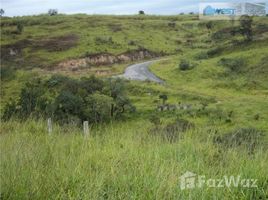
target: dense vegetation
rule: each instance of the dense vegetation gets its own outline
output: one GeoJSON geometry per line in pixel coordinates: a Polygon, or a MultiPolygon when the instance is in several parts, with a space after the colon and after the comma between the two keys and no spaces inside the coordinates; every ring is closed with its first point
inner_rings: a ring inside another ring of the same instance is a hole
{"type": "Polygon", "coordinates": [[[76,80],[62,76],[56,75],[45,81],[38,79],[28,82],[27,82],[25,86],[21,91],[18,102],[12,100],[5,108],[3,116],[3,119],[8,120],[12,117],[16,116],[21,119],[26,119],[31,116],[32,117],[54,118],[57,122],[65,122],[73,124],[79,124],[79,122],[86,121],[93,123],[107,122],[114,118],[118,118],[126,111],[130,110],[134,111],[135,109],[131,104],[128,98],[126,97],[123,83],[120,79],[104,81],[93,77],[76,80]]]}
{"type": "Polygon", "coordinates": [[[1,198],[6,199],[208,199],[267,199],[268,183],[267,172],[268,122],[268,24],[267,17],[246,18],[239,21],[199,21],[196,15],[168,16],[148,16],[143,14],[138,16],[109,16],[65,15],[6,18],[1,19],[1,108],[2,120],[0,140],[1,160],[0,166],[1,182],[1,198]],[[150,70],[163,80],[165,84],[158,84],[150,82],[125,81],[109,77],[123,72],[124,68],[135,61],[114,64],[82,67],[77,70],[58,68],[58,63],[71,59],[78,59],[99,55],[118,55],[144,49],[152,55],[161,55],[166,57],[151,66],[150,70]],[[211,178],[220,178],[224,176],[239,175],[244,178],[258,179],[258,188],[231,187],[217,188],[204,187],[191,190],[180,190],[179,177],[187,171],[211,178]],[[90,138],[83,137],[81,123],[84,119],[90,122],[90,138]],[[46,120],[50,116],[53,120],[53,134],[48,136],[46,120]]]}

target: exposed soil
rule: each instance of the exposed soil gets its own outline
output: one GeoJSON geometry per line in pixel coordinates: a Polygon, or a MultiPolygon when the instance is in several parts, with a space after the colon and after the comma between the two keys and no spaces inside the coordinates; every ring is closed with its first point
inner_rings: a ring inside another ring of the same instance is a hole
{"type": "Polygon", "coordinates": [[[20,57],[22,54],[22,50],[27,47],[31,46],[32,43],[33,42],[27,39],[23,39],[25,40],[21,40],[13,44],[10,44],[1,46],[1,60],[3,61],[7,61],[13,59],[15,58],[13,57],[20,57]]]}
{"type": "Polygon", "coordinates": [[[44,49],[51,52],[56,51],[64,51],[69,49],[77,45],[79,38],[77,35],[71,34],[70,35],[66,35],[62,36],[54,37],[48,39],[44,39],[39,41],[34,44],[33,49],[36,50],[40,49],[44,49]]]}
{"type": "Polygon", "coordinates": [[[145,49],[141,49],[139,50],[135,50],[126,52],[118,55],[114,55],[105,53],[97,54],[93,54],[87,57],[78,59],[69,60],[59,63],[57,67],[59,69],[65,69],[73,70],[87,67],[100,66],[110,65],[115,64],[126,63],[134,61],[138,61],[146,59],[150,59],[158,57],[163,56],[163,53],[156,53],[145,49]]]}
{"type": "Polygon", "coordinates": [[[37,50],[42,49],[53,52],[54,51],[64,51],[76,46],[79,39],[79,37],[73,34],[69,34],[69,35],[60,36],[43,39],[26,39],[20,40],[13,44],[10,44],[1,46],[1,57],[2,61],[6,61],[13,60],[17,58],[23,57],[23,49],[27,48],[31,48],[33,51],[37,50]]]}
{"type": "Polygon", "coordinates": [[[70,35],[65,35],[63,36],[40,39],[26,39],[20,40],[15,43],[1,46],[1,61],[3,65],[7,65],[6,64],[15,66],[17,68],[25,68],[30,69],[34,67],[41,67],[41,68],[46,66],[46,63],[44,59],[37,56],[27,56],[25,55],[23,50],[29,47],[30,51],[42,50],[46,50],[50,52],[63,51],[67,50],[77,45],[77,43],[79,39],[79,37],[73,34],[68,34],[70,35]]]}

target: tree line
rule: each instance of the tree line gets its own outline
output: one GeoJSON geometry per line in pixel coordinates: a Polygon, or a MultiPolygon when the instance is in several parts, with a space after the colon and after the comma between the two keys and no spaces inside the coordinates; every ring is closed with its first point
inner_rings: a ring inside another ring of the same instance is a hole
{"type": "Polygon", "coordinates": [[[18,100],[13,99],[5,106],[2,118],[8,120],[13,117],[20,119],[26,119],[30,117],[39,118],[51,117],[54,120],[60,123],[80,123],[83,121],[89,121],[89,123],[100,123],[107,122],[113,119],[118,119],[123,117],[124,113],[129,112],[134,112],[135,108],[131,103],[126,94],[125,85],[123,81],[119,79],[111,79],[103,80],[92,76],[88,78],[74,79],[59,75],[54,75],[46,81],[38,78],[25,84],[20,93],[18,100]]]}

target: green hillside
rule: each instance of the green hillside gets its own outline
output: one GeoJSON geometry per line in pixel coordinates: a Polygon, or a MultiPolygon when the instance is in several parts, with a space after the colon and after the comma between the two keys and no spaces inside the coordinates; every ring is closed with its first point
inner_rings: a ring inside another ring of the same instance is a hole
{"type": "Polygon", "coordinates": [[[268,23],[267,17],[254,17],[252,25],[252,40],[248,40],[239,32],[241,25],[239,21],[200,21],[196,15],[164,16],[136,16],[62,15],[53,16],[42,15],[30,17],[1,18],[1,114],[2,118],[0,140],[1,164],[0,198],[7,199],[209,199],[268,199],[267,157],[268,135],[268,23]],[[244,178],[257,179],[258,188],[235,187],[213,188],[209,187],[181,190],[179,177],[187,171],[213,178],[221,178],[225,176],[240,176],[244,178]],[[150,71],[163,80],[164,84],[159,83],[109,79],[115,75],[122,74],[130,64],[151,60],[156,58],[163,58],[150,66],[150,71]],[[85,138],[82,134],[82,122],[85,118],[90,122],[90,138],[85,138]],[[47,135],[47,117],[53,117],[53,134],[47,135]],[[22,24],[23,30],[19,31],[18,24],[22,24]]]}

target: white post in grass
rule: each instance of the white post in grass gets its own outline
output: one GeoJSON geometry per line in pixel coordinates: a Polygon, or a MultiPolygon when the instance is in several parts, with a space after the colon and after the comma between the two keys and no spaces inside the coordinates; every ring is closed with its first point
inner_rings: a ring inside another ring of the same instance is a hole
{"type": "Polygon", "coordinates": [[[48,118],[48,122],[47,120],[48,124],[48,132],[50,136],[52,133],[52,122],[51,118],[48,118]]]}
{"type": "Polygon", "coordinates": [[[83,126],[84,136],[88,137],[89,135],[89,125],[88,121],[84,121],[83,124],[83,126]]]}

